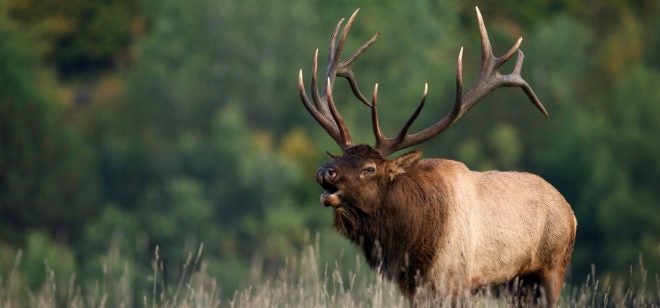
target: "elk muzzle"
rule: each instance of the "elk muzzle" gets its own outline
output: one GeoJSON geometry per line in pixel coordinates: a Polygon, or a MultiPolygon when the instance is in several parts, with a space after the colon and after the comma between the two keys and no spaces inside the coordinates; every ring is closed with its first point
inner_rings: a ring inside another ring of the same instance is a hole
{"type": "Polygon", "coordinates": [[[316,181],[326,190],[321,194],[320,199],[321,203],[325,206],[329,206],[336,207],[341,204],[341,191],[339,191],[336,185],[338,177],[338,173],[336,169],[329,166],[325,166],[318,169],[316,176],[316,181]]]}

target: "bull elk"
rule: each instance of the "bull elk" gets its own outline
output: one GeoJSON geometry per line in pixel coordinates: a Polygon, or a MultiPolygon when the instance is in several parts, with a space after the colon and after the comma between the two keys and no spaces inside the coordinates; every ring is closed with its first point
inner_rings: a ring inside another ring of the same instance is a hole
{"type": "Polygon", "coordinates": [[[519,48],[522,37],[501,57],[494,57],[481,14],[476,7],[482,51],[481,67],[471,88],[464,95],[462,71],[462,47],[457,57],[456,96],[452,111],[429,127],[415,133],[407,133],[425,104],[428,86],[426,85],[420,103],[395,137],[385,137],[380,130],[377,107],[378,83],[374,88],[371,101],[362,94],[351,66],[377,39],[377,33],[345,60],[339,61],[345,42],[358,11],[351,16],[342,30],[343,19],[338,22],[331,39],[323,91],[318,91],[318,48],[314,54],[311,79],[311,100],[307,95],[300,69],[298,87],[300,97],[307,110],[342,149],[342,155],[331,155],[332,161],[317,169],[316,180],[324,190],[320,198],[322,204],[333,209],[335,228],[360,248],[368,264],[387,278],[397,283],[402,293],[412,301],[421,289],[437,298],[460,298],[475,290],[492,285],[521,281],[528,284],[538,284],[540,291],[534,294],[538,302],[552,306],[557,305],[574,244],[577,223],[570,205],[553,186],[538,176],[524,172],[472,171],[460,162],[444,159],[422,159],[422,151],[415,150],[391,159],[386,157],[399,150],[420,144],[439,134],[455,123],[484,97],[499,87],[520,87],[539,110],[547,116],[546,110],[529,85],[521,76],[523,53],[519,48]],[[333,100],[333,87],[337,77],[345,78],[359,101],[370,108],[375,145],[353,144],[349,131],[333,100]],[[497,70],[515,54],[516,58],[512,74],[502,74],[497,70]]]}

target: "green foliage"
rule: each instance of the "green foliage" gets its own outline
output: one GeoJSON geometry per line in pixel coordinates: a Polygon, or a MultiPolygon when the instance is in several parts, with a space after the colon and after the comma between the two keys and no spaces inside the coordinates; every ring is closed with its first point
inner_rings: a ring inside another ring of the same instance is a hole
{"type": "Polygon", "coordinates": [[[29,228],[46,229],[66,241],[81,225],[82,221],[92,215],[98,190],[93,152],[76,127],[67,122],[67,118],[54,94],[52,75],[38,67],[36,57],[26,37],[22,36],[19,28],[0,13],[0,206],[2,233],[0,240],[19,244],[22,240],[22,233],[29,228]]]}
{"type": "Polygon", "coordinates": [[[68,283],[69,277],[75,273],[76,266],[73,253],[67,246],[51,241],[45,234],[33,232],[27,235],[26,248],[24,255],[21,261],[21,271],[25,276],[26,281],[32,289],[36,289],[42,286],[43,282],[50,279],[56,279],[55,282],[61,285],[68,283]],[[49,275],[57,275],[53,278],[49,275]]]}
{"type": "Polygon", "coordinates": [[[133,1],[74,0],[70,1],[49,0],[36,2],[24,0],[7,0],[7,10],[13,20],[17,21],[23,29],[38,34],[39,40],[44,46],[44,57],[53,62],[60,72],[69,76],[86,72],[95,69],[112,67],[140,30],[139,20],[136,15],[137,7],[133,1]]]}

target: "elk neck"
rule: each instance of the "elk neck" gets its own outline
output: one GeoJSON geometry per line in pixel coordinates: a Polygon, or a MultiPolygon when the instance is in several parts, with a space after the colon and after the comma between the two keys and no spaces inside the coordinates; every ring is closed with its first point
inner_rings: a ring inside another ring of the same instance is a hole
{"type": "Polygon", "coordinates": [[[401,288],[413,290],[416,286],[415,278],[426,274],[432,264],[438,245],[437,240],[444,231],[446,212],[446,208],[442,206],[437,206],[437,199],[446,194],[444,189],[437,180],[431,185],[423,180],[428,176],[423,161],[418,167],[405,174],[396,177],[385,191],[389,192],[380,200],[378,205],[374,205],[375,211],[369,215],[354,210],[350,232],[346,233],[337,224],[338,213],[335,211],[335,227],[361,249],[369,265],[374,269],[379,270],[390,279],[398,281],[401,288]]]}

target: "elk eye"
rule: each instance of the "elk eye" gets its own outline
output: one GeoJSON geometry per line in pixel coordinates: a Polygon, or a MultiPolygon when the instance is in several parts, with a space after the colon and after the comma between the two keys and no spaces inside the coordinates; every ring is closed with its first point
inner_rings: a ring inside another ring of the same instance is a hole
{"type": "Polygon", "coordinates": [[[372,174],[376,172],[376,169],[374,167],[370,166],[365,168],[364,167],[363,172],[370,174],[372,174]]]}

